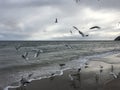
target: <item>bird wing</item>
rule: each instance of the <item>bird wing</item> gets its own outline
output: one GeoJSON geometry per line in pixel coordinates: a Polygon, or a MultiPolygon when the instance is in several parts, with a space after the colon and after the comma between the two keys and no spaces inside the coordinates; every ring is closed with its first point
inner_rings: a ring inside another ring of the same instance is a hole
{"type": "Polygon", "coordinates": [[[70,30],[71,35],[72,33],[72,31],[70,30]]]}
{"type": "Polygon", "coordinates": [[[73,28],[77,30],[79,33],[80,34],[81,34],[83,38],[85,36],[83,32],[80,31],[77,27],[73,26],[73,28]]]}
{"type": "Polygon", "coordinates": [[[84,36],[84,34],[80,31],[78,31],[80,35],[81,34],[83,38],[84,36]]]}
{"type": "Polygon", "coordinates": [[[55,23],[58,23],[58,21],[56,17],[55,23]]]}
{"type": "Polygon", "coordinates": [[[79,29],[75,26],[73,26],[73,28],[79,31],[79,29]]]}
{"type": "Polygon", "coordinates": [[[25,52],[24,55],[26,58],[28,56],[28,52],[25,52]]]}
{"type": "Polygon", "coordinates": [[[95,29],[95,28],[99,29],[102,28],[98,26],[94,26],[89,29],[95,29]]]}

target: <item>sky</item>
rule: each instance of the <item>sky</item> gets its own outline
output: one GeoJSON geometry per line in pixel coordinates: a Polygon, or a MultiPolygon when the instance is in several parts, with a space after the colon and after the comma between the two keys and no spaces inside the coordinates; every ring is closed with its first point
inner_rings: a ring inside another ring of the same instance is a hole
{"type": "Polygon", "coordinates": [[[76,4],[76,0],[0,0],[0,40],[114,40],[116,37],[120,35],[120,4],[120,0],[81,0],[77,3],[76,4]],[[72,27],[75,26],[86,35],[90,35],[87,37],[83,37],[79,34],[77,30],[76,30],[72,27]],[[100,29],[88,29],[94,26],[99,26],[102,28],[100,29]],[[58,21],[58,23],[55,23],[55,22],[56,17],[58,21]],[[72,33],[69,32],[72,31],[72,33]]]}

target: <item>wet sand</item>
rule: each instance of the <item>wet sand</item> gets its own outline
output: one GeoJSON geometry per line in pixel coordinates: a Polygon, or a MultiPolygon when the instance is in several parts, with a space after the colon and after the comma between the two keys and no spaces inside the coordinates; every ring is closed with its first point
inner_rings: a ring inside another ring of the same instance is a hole
{"type": "Polygon", "coordinates": [[[47,78],[39,80],[35,80],[30,83],[26,86],[23,87],[23,86],[16,89],[12,88],[9,88],[9,90],[120,90],[120,85],[119,87],[120,79],[114,79],[112,75],[110,75],[111,69],[111,65],[113,65],[113,72],[117,74],[118,73],[120,72],[120,64],[119,55],[117,54],[109,56],[102,58],[91,59],[88,63],[88,67],[87,68],[83,67],[81,70],[81,72],[78,72],[78,69],[73,69],[67,70],[63,72],[63,75],[59,76],[54,76],[50,78],[47,78]],[[104,66],[103,67],[101,71],[100,65],[104,66]]]}

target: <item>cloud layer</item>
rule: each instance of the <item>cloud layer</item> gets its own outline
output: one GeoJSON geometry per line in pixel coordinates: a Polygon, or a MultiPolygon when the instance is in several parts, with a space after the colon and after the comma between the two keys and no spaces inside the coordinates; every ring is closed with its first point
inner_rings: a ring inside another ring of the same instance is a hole
{"type": "Polygon", "coordinates": [[[75,0],[0,0],[0,40],[112,40],[120,34],[120,26],[119,22],[120,22],[119,18],[120,12],[120,0],[82,0],[78,3],[75,2],[75,0]],[[73,26],[77,26],[80,30],[86,34],[89,34],[89,37],[87,37],[83,38],[74,28],[73,30],[73,26]],[[90,30],[89,28],[96,25],[97,25],[101,27],[100,31],[96,29],[94,30],[90,30]],[[55,22],[55,18],[58,18],[58,23],[53,23],[55,22]],[[71,35],[70,31],[71,29],[72,33],[71,35]]]}

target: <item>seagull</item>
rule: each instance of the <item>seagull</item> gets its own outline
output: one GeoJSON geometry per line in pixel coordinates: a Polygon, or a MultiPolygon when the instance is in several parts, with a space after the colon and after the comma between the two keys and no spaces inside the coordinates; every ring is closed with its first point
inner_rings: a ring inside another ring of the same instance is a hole
{"type": "Polygon", "coordinates": [[[73,28],[79,31],[79,29],[75,26],[73,26],[73,28]]]}
{"type": "Polygon", "coordinates": [[[34,57],[38,57],[41,52],[42,54],[43,50],[38,50],[38,52],[37,50],[34,56],[34,57]]]}
{"type": "Polygon", "coordinates": [[[71,35],[72,33],[72,31],[70,30],[71,35]]]}
{"type": "Polygon", "coordinates": [[[103,66],[102,65],[98,65],[100,66],[100,73],[104,72],[103,71],[103,66]]]}
{"type": "Polygon", "coordinates": [[[79,32],[79,34],[83,35],[81,36],[83,37],[87,36],[82,32],[75,26],[72,27],[79,32]]]}
{"type": "Polygon", "coordinates": [[[97,73],[95,76],[96,83],[100,82],[99,81],[99,77],[97,73]]]}
{"type": "Polygon", "coordinates": [[[114,70],[114,68],[112,64],[111,66],[111,72],[115,71],[114,70]]]}
{"type": "Polygon", "coordinates": [[[50,81],[51,79],[52,81],[55,77],[55,73],[51,73],[50,81]]]}
{"type": "Polygon", "coordinates": [[[61,70],[65,65],[64,62],[63,64],[59,64],[61,70]]]}
{"type": "Polygon", "coordinates": [[[104,66],[100,65],[99,64],[100,68],[104,68],[102,67],[104,66]]]}
{"type": "Polygon", "coordinates": [[[112,74],[115,80],[117,77],[117,75],[115,73],[111,72],[110,73],[111,76],[112,74]]]}
{"type": "Polygon", "coordinates": [[[81,68],[78,68],[78,73],[81,72],[81,68]]]}
{"type": "Polygon", "coordinates": [[[25,52],[25,54],[21,56],[22,58],[28,60],[27,55],[28,57],[28,52],[25,52]]]}
{"type": "Polygon", "coordinates": [[[79,1],[80,3],[80,0],[75,0],[77,4],[79,1]]]}
{"type": "Polygon", "coordinates": [[[33,73],[32,73],[28,75],[28,79],[29,78],[34,75],[33,74],[33,73]]]}
{"type": "Polygon", "coordinates": [[[58,19],[56,17],[55,22],[56,23],[58,23],[58,19]]]}
{"type": "Polygon", "coordinates": [[[61,65],[61,67],[66,65],[64,64],[59,64],[60,67],[61,65]]]}
{"type": "Polygon", "coordinates": [[[70,45],[66,44],[65,45],[66,47],[70,49],[72,49],[72,47],[70,45]]]}
{"type": "Polygon", "coordinates": [[[22,77],[22,80],[21,78],[20,83],[24,86],[29,83],[30,83],[27,79],[22,77]]]}
{"type": "Polygon", "coordinates": [[[17,51],[23,46],[19,45],[14,48],[17,50],[17,51]]]}
{"type": "Polygon", "coordinates": [[[94,26],[89,29],[100,29],[102,28],[98,26],[94,26]]]}
{"type": "Polygon", "coordinates": [[[85,35],[87,37],[90,35],[85,35]]]}
{"type": "Polygon", "coordinates": [[[86,61],[85,66],[85,68],[88,68],[88,63],[86,61]]]}
{"type": "Polygon", "coordinates": [[[74,79],[70,73],[69,76],[69,77],[72,82],[74,79]]]}

